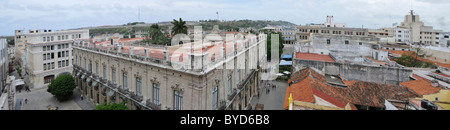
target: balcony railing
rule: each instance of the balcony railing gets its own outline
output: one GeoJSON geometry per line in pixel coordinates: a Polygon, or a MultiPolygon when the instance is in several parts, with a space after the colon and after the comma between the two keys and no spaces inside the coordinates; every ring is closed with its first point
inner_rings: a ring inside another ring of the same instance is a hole
{"type": "Polygon", "coordinates": [[[154,110],[161,110],[161,104],[159,103],[160,104],[156,104],[152,102],[151,103],[151,99],[147,99],[146,102],[146,106],[147,106],[153,109],[154,110]]]}

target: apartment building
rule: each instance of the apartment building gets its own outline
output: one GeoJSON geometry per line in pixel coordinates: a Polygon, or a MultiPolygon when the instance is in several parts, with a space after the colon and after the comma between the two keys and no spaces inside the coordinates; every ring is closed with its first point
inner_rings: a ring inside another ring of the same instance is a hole
{"type": "MultiPolygon", "coordinates": [[[[88,42],[74,42],[74,74],[77,85],[86,99],[98,104],[110,102],[115,103],[126,102],[127,107],[132,110],[240,110],[249,109],[250,100],[257,94],[257,90],[260,83],[260,66],[265,63],[266,43],[266,35],[262,34],[257,36],[236,32],[224,32],[205,36],[203,40],[187,40],[181,45],[177,45],[161,47],[141,46],[128,46],[123,43],[113,43],[109,41],[92,43],[88,42]]],[[[195,33],[201,35],[203,33],[195,33]]]]}
{"type": "Polygon", "coordinates": [[[391,43],[389,44],[398,43],[403,43],[410,44],[411,42],[410,29],[402,26],[398,26],[394,27],[384,28],[373,30],[369,30],[369,35],[372,35],[377,37],[380,38],[380,42],[383,43],[391,43]]]}
{"type": "Polygon", "coordinates": [[[71,73],[73,69],[72,68],[73,57],[72,44],[76,41],[89,41],[89,30],[85,29],[86,30],[71,30],[57,31],[45,30],[41,31],[31,32],[25,35],[27,38],[25,53],[26,64],[25,65],[25,71],[28,73],[30,85],[31,88],[39,88],[44,87],[50,84],[52,80],[56,78],[59,75],[65,73],[71,73]]]}
{"type": "Polygon", "coordinates": [[[414,13],[412,9],[410,13],[410,14],[405,16],[405,19],[403,23],[402,21],[402,26],[407,28],[410,29],[411,43],[416,44],[439,46],[441,45],[445,46],[445,42],[443,32],[442,30],[436,30],[431,26],[426,26],[425,27],[424,22],[420,21],[420,19],[419,15],[415,14],[414,13]]]}
{"type": "Polygon", "coordinates": [[[283,44],[295,44],[296,40],[295,37],[296,39],[296,29],[284,29],[281,31],[283,40],[283,44]]]}
{"type": "Polygon", "coordinates": [[[346,28],[344,23],[334,23],[334,17],[332,16],[327,16],[327,22],[322,24],[310,24],[303,26],[298,26],[297,29],[297,34],[296,38],[299,40],[310,40],[311,34],[318,34],[331,35],[360,36],[366,36],[370,35],[368,29],[360,28],[346,28]]]}

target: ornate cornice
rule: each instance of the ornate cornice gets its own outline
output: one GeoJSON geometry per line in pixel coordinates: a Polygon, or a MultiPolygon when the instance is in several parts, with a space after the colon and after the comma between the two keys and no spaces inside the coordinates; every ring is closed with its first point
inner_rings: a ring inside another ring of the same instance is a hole
{"type": "Polygon", "coordinates": [[[140,75],[138,71],[137,73],[133,75],[137,78],[138,78],[142,79],[142,75],[141,73],[140,75]]]}
{"type": "Polygon", "coordinates": [[[151,82],[155,84],[160,84],[160,83],[157,79],[156,77],[152,77],[154,78],[150,79],[151,82]]]}
{"type": "Polygon", "coordinates": [[[219,79],[215,79],[215,81],[216,85],[220,85],[220,80],[219,79]]]}
{"type": "Polygon", "coordinates": [[[179,91],[182,95],[184,93],[184,89],[185,88],[181,87],[178,83],[170,87],[175,91],[179,91]]]}

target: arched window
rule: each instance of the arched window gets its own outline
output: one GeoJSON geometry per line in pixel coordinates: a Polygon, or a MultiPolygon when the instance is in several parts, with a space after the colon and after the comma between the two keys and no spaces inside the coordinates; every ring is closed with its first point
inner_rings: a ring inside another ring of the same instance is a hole
{"type": "Polygon", "coordinates": [[[159,84],[154,83],[152,84],[153,88],[153,102],[155,105],[159,105],[159,84]]]}
{"type": "Polygon", "coordinates": [[[55,75],[47,75],[49,76],[45,76],[44,79],[44,84],[52,83],[51,82],[53,79],[54,81],[55,75]]]}
{"type": "Polygon", "coordinates": [[[174,90],[174,105],[173,110],[182,110],[182,105],[183,97],[181,92],[177,90],[174,90]]]}

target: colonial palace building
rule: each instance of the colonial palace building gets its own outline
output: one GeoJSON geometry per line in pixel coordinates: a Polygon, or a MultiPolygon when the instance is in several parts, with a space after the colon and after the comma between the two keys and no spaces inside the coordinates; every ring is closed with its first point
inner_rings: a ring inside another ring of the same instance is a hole
{"type": "Polygon", "coordinates": [[[126,106],[131,110],[240,110],[249,109],[250,100],[257,94],[257,89],[260,84],[260,69],[266,60],[266,34],[261,34],[257,36],[236,32],[224,32],[202,37],[204,40],[188,40],[185,44],[165,46],[146,45],[130,43],[125,44],[126,39],[117,40],[113,39],[100,42],[78,41],[73,44],[74,56],[73,73],[77,85],[86,99],[98,104],[126,102],[126,106]],[[231,37],[231,39],[223,40],[231,37]]]}

